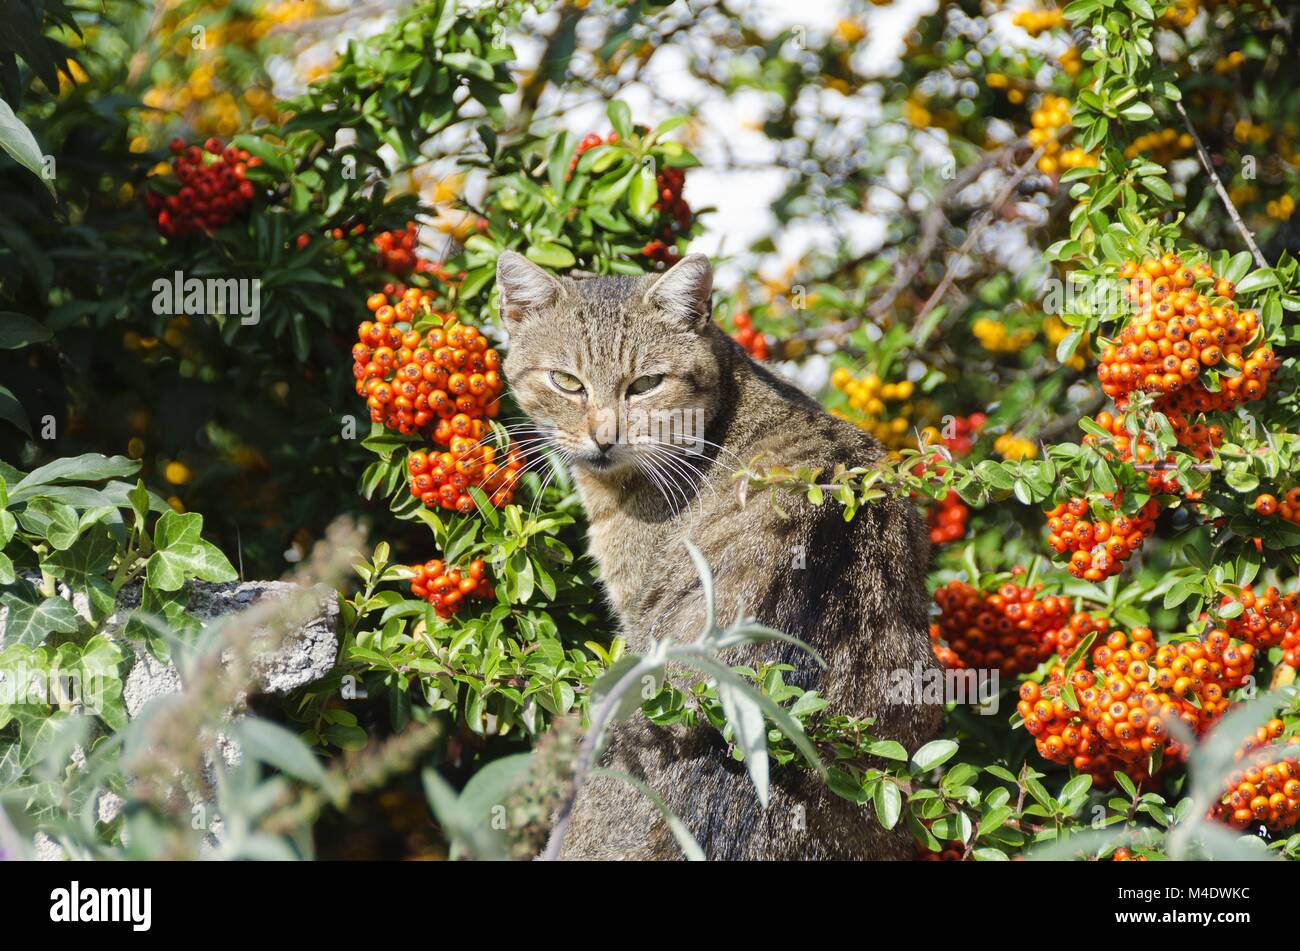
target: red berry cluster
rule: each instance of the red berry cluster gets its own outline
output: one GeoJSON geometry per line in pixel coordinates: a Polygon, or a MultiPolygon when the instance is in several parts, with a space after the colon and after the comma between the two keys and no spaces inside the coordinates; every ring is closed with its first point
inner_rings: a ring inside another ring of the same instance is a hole
{"type": "Polygon", "coordinates": [[[411,493],[427,506],[471,513],[475,507],[469,488],[480,487],[497,507],[509,503],[523,462],[516,448],[510,447],[503,462],[485,441],[490,431],[486,420],[497,416],[504,383],[500,375],[500,355],[477,329],[460,323],[454,316],[435,312],[431,291],[408,287],[399,294],[375,293],[366,300],[375,320],[363,322],[358,329],[359,342],[352,349],[357,394],[366,397],[372,420],[403,434],[425,433],[441,450],[433,453],[413,452],[408,459],[411,493]]]}
{"type": "Polygon", "coordinates": [[[1236,755],[1239,760],[1261,749],[1270,747],[1278,751],[1291,748],[1291,755],[1279,755],[1270,761],[1261,761],[1229,775],[1222,799],[1211,812],[1211,817],[1219,819],[1238,829],[1243,829],[1257,823],[1272,831],[1287,830],[1300,823],[1300,748],[1300,735],[1282,739],[1285,728],[1283,721],[1275,718],[1259,728],[1255,737],[1248,741],[1236,755]]]}
{"type": "Polygon", "coordinates": [[[654,261],[671,265],[681,257],[675,246],[677,235],[688,233],[693,219],[693,213],[682,196],[684,184],[684,172],[681,168],[663,167],[657,173],[656,180],[659,198],[654,207],[659,210],[659,237],[647,242],[643,249],[643,254],[654,261]]]}
{"type": "Polygon", "coordinates": [[[927,514],[927,527],[931,544],[942,545],[964,538],[969,512],[969,508],[954,490],[948,489],[946,494],[933,502],[927,514]]]}
{"type": "Polygon", "coordinates": [[[480,560],[472,561],[463,572],[438,560],[432,560],[426,563],[409,566],[412,572],[411,585],[412,593],[433,605],[436,615],[443,619],[449,618],[464,607],[468,598],[491,599],[495,594],[486,573],[486,563],[480,560]]]}
{"type": "MultiPolygon", "coordinates": [[[[969,517],[969,508],[956,492],[949,490],[944,496],[931,501],[927,515],[927,529],[931,543],[935,545],[949,544],[964,537],[969,517]]],[[[940,434],[942,445],[954,456],[963,456],[970,452],[979,431],[987,420],[986,413],[976,412],[966,416],[951,417],[940,434]]],[[[947,469],[944,465],[934,464],[934,475],[942,476],[947,469]]],[[[917,474],[921,474],[925,467],[918,467],[917,474]]]]}
{"type": "Polygon", "coordinates": [[[744,310],[734,315],[732,321],[736,329],[730,336],[738,343],[756,360],[768,360],[770,355],[768,343],[766,336],[754,327],[750,314],[744,310]]]}
{"type": "MultiPolygon", "coordinates": [[[[1087,520],[1090,513],[1087,498],[1074,497],[1048,511],[1049,544],[1057,554],[1069,554],[1068,572],[1074,577],[1096,582],[1122,571],[1124,562],[1133,552],[1138,551],[1152,532],[1160,510],[1156,499],[1149,499],[1133,517],[1117,514],[1109,519],[1087,520]]],[[[1111,510],[1117,510],[1121,500],[1119,493],[1104,493],[1111,510]]]]}
{"type": "Polygon", "coordinates": [[[620,140],[618,134],[611,131],[606,139],[602,139],[600,135],[594,132],[590,132],[580,141],[570,161],[566,176],[566,180],[571,178],[582,155],[586,152],[596,147],[607,143],[611,145],[617,144],[620,140]]]}
{"type": "Polygon", "coordinates": [[[935,592],[934,599],[940,610],[939,621],[931,625],[930,634],[935,655],[945,667],[997,669],[1006,676],[1034,670],[1050,653],[1057,643],[1059,629],[1066,625],[1070,616],[1070,603],[1067,598],[1051,596],[1038,598],[1042,585],[1025,586],[1009,583],[1002,585],[998,591],[988,594],[962,581],[954,580],[935,592]]]}
{"type": "Polygon", "coordinates": [[[373,240],[378,256],[377,264],[382,269],[392,274],[403,277],[416,273],[422,273],[433,269],[428,260],[416,254],[418,243],[418,232],[416,223],[410,220],[404,229],[379,232],[373,240]]]}
{"type": "Polygon", "coordinates": [[[245,212],[257,192],[253,184],[245,178],[246,169],[260,165],[260,159],[243,150],[223,147],[222,142],[214,137],[206,140],[202,148],[196,145],[187,145],[179,138],[172,140],[170,148],[175,157],[172,164],[176,180],[180,187],[176,194],[165,196],[148,189],[144,195],[146,206],[156,217],[157,230],[167,238],[182,237],[199,233],[209,234],[245,212]]]}
{"type": "Polygon", "coordinates": [[[976,412],[965,416],[954,416],[943,428],[941,437],[943,444],[953,455],[961,456],[970,452],[979,431],[987,420],[986,413],[976,412]]]}

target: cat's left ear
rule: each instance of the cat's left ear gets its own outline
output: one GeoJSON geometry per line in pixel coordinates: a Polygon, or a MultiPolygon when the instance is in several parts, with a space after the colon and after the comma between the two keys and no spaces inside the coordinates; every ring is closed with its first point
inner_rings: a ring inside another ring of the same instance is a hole
{"type": "Polygon", "coordinates": [[[564,295],[564,287],[556,277],[516,252],[505,250],[499,256],[497,266],[497,286],[500,293],[500,312],[508,325],[518,324],[527,316],[554,305],[564,295]]]}
{"type": "Polygon", "coordinates": [[[695,253],[687,256],[657,279],[646,292],[643,302],[679,319],[693,330],[699,330],[708,324],[711,317],[712,268],[705,254],[695,253]]]}

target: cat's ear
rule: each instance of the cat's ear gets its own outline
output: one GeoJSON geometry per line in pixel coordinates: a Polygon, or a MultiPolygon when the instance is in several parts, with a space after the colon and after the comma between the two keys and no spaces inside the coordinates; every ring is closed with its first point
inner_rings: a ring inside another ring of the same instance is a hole
{"type": "Polygon", "coordinates": [[[711,317],[712,270],[708,258],[704,254],[697,253],[688,255],[657,279],[645,293],[644,302],[680,320],[692,329],[698,330],[706,326],[711,317]]]}
{"type": "Polygon", "coordinates": [[[506,250],[499,255],[497,267],[497,284],[500,294],[500,313],[508,325],[517,323],[530,314],[555,304],[564,292],[563,285],[556,277],[516,252],[506,250]]]}

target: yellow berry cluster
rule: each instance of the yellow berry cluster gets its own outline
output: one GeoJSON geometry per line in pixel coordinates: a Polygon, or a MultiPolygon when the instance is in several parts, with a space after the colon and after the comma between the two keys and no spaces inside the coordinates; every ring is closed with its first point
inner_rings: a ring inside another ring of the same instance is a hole
{"type": "Polygon", "coordinates": [[[1034,329],[1023,327],[1010,330],[1004,322],[990,318],[977,318],[972,325],[972,332],[985,350],[996,353],[1017,353],[1030,343],[1036,335],[1034,329]]]}
{"type": "Polygon", "coordinates": [[[1066,21],[1062,13],[1055,9],[1046,9],[1036,10],[1026,9],[1015,14],[1012,21],[1014,25],[1022,28],[1032,36],[1037,36],[1047,31],[1064,25],[1066,21]]]}
{"type": "Polygon", "coordinates": [[[1083,65],[1081,54],[1076,46],[1070,46],[1057,58],[1062,70],[1067,75],[1071,77],[1077,76],[1082,71],[1083,65]]]}
{"type": "Polygon", "coordinates": [[[916,387],[911,381],[885,382],[874,372],[857,379],[847,368],[840,367],[831,374],[831,384],[848,398],[848,406],[857,413],[851,414],[833,409],[835,415],[852,422],[873,435],[889,448],[897,449],[907,445],[915,408],[911,401],[916,387]]]}
{"type": "Polygon", "coordinates": [[[1234,50],[1227,55],[1217,60],[1214,65],[1214,72],[1219,75],[1225,75],[1238,69],[1244,64],[1245,58],[1244,54],[1239,50],[1234,50]]]}
{"type": "Polygon", "coordinates": [[[1098,161],[1096,157],[1077,147],[1062,149],[1062,140],[1070,134],[1071,124],[1069,113],[1069,101],[1062,97],[1046,95],[1031,115],[1031,129],[1028,134],[1028,140],[1033,146],[1042,148],[1043,153],[1038,162],[1038,170],[1044,174],[1052,174],[1080,167],[1097,167],[1098,161]]]}
{"type": "Polygon", "coordinates": [[[1139,136],[1125,149],[1125,158],[1131,159],[1142,153],[1148,153],[1151,159],[1160,164],[1165,164],[1174,159],[1178,158],[1191,149],[1194,143],[1190,134],[1185,132],[1180,134],[1173,128],[1166,128],[1139,136]]]}
{"type": "Polygon", "coordinates": [[[1008,101],[1016,106],[1024,101],[1024,93],[1020,88],[1012,87],[1009,79],[1005,74],[995,72],[987,75],[986,82],[989,87],[995,89],[1006,89],[1008,101]]]}
{"type": "Polygon", "coordinates": [[[994,450],[1005,459],[1012,461],[1034,458],[1038,455],[1038,446],[1032,441],[1009,432],[998,436],[994,442],[994,450]]]}
{"type": "Polygon", "coordinates": [[[1161,24],[1167,26],[1188,27],[1199,12],[1201,6],[1199,0],[1174,0],[1170,6],[1161,17],[1161,24]]]}
{"type": "MultiPolygon", "coordinates": [[[[173,37],[170,46],[160,50],[160,60],[184,64],[184,82],[161,80],[144,93],[143,102],[153,110],[144,114],[146,121],[162,124],[171,120],[176,112],[182,114],[187,126],[202,135],[233,136],[253,118],[275,123],[281,121],[272,92],[261,86],[240,87],[222,78],[229,73],[229,50],[248,51],[267,38],[273,29],[292,26],[317,17],[321,10],[318,0],[270,0],[229,9],[225,19],[213,23],[208,15],[201,21],[198,13],[171,9],[164,15],[156,33],[173,37]]],[[[213,5],[221,9],[228,5],[220,1],[213,5]]],[[[292,31],[285,30],[286,39],[292,38],[292,31]]]]}
{"type": "Polygon", "coordinates": [[[1278,199],[1269,201],[1266,206],[1267,214],[1274,219],[1282,221],[1290,218],[1294,212],[1296,207],[1295,200],[1288,194],[1284,194],[1278,199]]]}

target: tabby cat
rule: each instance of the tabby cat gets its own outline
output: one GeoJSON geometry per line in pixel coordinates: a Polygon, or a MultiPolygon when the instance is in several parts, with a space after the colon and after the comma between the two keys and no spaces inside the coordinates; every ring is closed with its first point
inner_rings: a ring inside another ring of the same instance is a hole
{"type": "MultiPolygon", "coordinates": [[[[642,652],[655,638],[694,639],[704,619],[700,585],[683,543],[687,538],[701,551],[715,575],[718,619],[725,624],[741,613],[802,639],[823,655],[825,670],[797,647],[772,642],[737,648],[724,659],[733,664],[780,661],[796,667],[787,680],[818,691],[837,713],[877,717],[874,732],[915,750],[937,730],[940,708],[891,697],[889,671],[931,668],[924,581],[929,545],[916,511],[903,500],[867,505],[847,523],[838,504],[815,505],[787,495],[778,510],[766,497],[742,499],[731,476],[738,465],[761,456],[766,464],[819,467],[867,465],[883,457],[882,445],[860,430],[823,412],[815,401],[759,364],[711,320],[712,271],[706,256],[692,253],[662,275],[560,279],[513,252],[504,252],[496,270],[502,313],[510,336],[504,370],[516,402],[571,469],[589,520],[589,549],[631,651],[642,652]]],[[[897,859],[911,854],[906,831],[884,832],[864,807],[834,795],[809,769],[774,769],[770,805],[761,807],[742,764],[730,757],[717,730],[657,728],[639,716],[613,730],[603,764],[642,777],[682,819],[710,859],[897,859]]],[[[568,858],[667,859],[682,856],[658,809],[634,788],[614,778],[589,780],[575,805],[561,856],[568,858]]]]}

